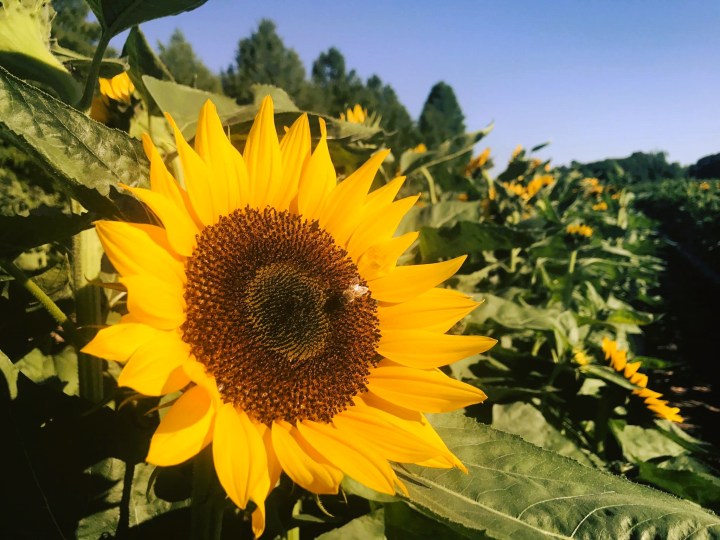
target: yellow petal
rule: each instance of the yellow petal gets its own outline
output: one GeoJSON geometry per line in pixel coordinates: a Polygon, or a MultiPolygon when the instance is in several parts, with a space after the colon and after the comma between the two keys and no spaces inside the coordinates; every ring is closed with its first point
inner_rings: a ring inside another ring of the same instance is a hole
{"type": "Polygon", "coordinates": [[[395,484],[399,482],[387,460],[358,440],[349,440],[336,428],[331,425],[308,421],[298,422],[297,428],[304,439],[320,454],[331,458],[333,463],[346,474],[361,483],[379,492],[389,494],[395,494],[395,484]]]}
{"type": "Polygon", "coordinates": [[[344,246],[351,235],[357,227],[362,216],[363,204],[377,172],[390,151],[384,150],[377,152],[360,167],[344,180],[332,191],[320,218],[321,226],[331,233],[338,244],[344,246]]]}
{"type": "Polygon", "coordinates": [[[147,189],[122,186],[132,193],[151,209],[158,217],[164,225],[169,243],[177,254],[184,257],[190,257],[196,245],[196,236],[199,230],[184,207],[180,207],[161,194],[147,189]]]}
{"type": "Polygon", "coordinates": [[[405,215],[415,204],[419,196],[411,196],[394,202],[384,209],[376,214],[372,223],[364,227],[358,228],[349,240],[347,249],[351,256],[356,260],[366,252],[371,246],[380,242],[386,241],[392,238],[400,222],[405,215]]]}
{"type": "Polygon", "coordinates": [[[128,299],[127,303],[130,313],[141,322],[162,330],[170,330],[179,327],[185,320],[185,303],[183,297],[183,289],[175,284],[150,276],[135,275],[120,278],[120,282],[128,288],[128,299]]]}
{"type": "Polygon", "coordinates": [[[636,385],[640,387],[646,387],[648,382],[648,376],[645,374],[640,373],[636,373],[629,379],[631,383],[636,385]]]}
{"type": "Polygon", "coordinates": [[[248,201],[251,206],[262,209],[266,206],[274,206],[284,193],[282,163],[279,144],[274,120],[272,99],[266,95],[261,104],[260,109],[250,130],[243,155],[250,181],[249,190],[250,201],[248,201]]]}
{"type": "Polygon", "coordinates": [[[82,352],[104,359],[119,362],[126,362],[131,355],[140,347],[149,341],[161,335],[162,331],[141,323],[119,323],[101,329],[89,343],[83,347],[82,352]]]}
{"type": "Polygon", "coordinates": [[[410,300],[445,281],[459,270],[466,257],[462,256],[451,260],[437,263],[396,267],[392,273],[368,282],[374,298],[383,302],[396,303],[410,300]]]}
{"type": "Polygon", "coordinates": [[[282,161],[284,190],[277,202],[277,208],[283,210],[288,208],[292,200],[297,194],[299,182],[305,164],[311,153],[311,136],[307,113],[303,113],[293,124],[283,138],[280,144],[280,150],[282,161]]]}
{"type": "Polygon", "coordinates": [[[266,453],[262,438],[245,412],[237,409],[231,403],[225,403],[216,413],[213,442],[213,457],[216,471],[221,484],[232,501],[240,508],[245,508],[251,498],[259,505],[264,503],[264,497],[259,497],[258,488],[264,484],[269,484],[266,453]]]}
{"type": "Polygon", "coordinates": [[[238,178],[234,164],[232,154],[239,154],[232,145],[222,125],[215,106],[209,99],[202,107],[198,121],[194,144],[195,150],[205,163],[210,171],[211,190],[213,198],[213,209],[219,216],[229,214],[240,206],[240,196],[239,183],[247,180],[238,178]]]}
{"type": "Polygon", "coordinates": [[[166,233],[161,227],[120,222],[100,221],[95,223],[99,238],[107,255],[114,266],[122,276],[138,275],[150,275],[159,279],[172,281],[179,286],[185,282],[185,274],[182,262],[170,254],[166,233]]]}
{"type": "Polygon", "coordinates": [[[284,471],[295,483],[313,493],[322,494],[333,494],[337,493],[344,473],[332,465],[308,444],[299,434],[297,430],[288,423],[283,421],[275,421],[272,426],[272,442],[278,459],[284,471]]]}
{"type": "Polygon", "coordinates": [[[215,224],[222,208],[215,208],[212,180],[210,176],[210,171],[204,161],[186,141],[171,116],[166,113],[166,117],[172,128],[183,172],[183,178],[190,201],[198,217],[203,225],[207,226],[215,224]]]}
{"type": "Polygon", "coordinates": [[[635,374],[638,370],[641,365],[641,361],[636,361],[638,362],[630,363],[626,364],[624,371],[624,377],[629,378],[635,374]]]}
{"type": "Polygon", "coordinates": [[[391,239],[374,245],[367,249],[359,259],[357,263],[360,274],[367,280],[373,280],[386,275],[393,271],[396,267],[398,258],[415,242],[419,235],[419,232],[410,232],[391,239]]]}
{"type": "Polygon", "coordinates": [[[429,444],[417,431],[410,429],[404,429],[404,425],[399,421],[391,422],[379,411],[374,411],[369,408],[352,407],[335,415],[333,419],[333,424],[348,440],[361,440],[370,447],[375,447],[380,455],[392,461],[400,463],[413,463],[437,457],[439,453],[437,448],[433,444],[429,444]]]}
{"type": "Polygon", "coordinates": [[[210,397],[202,387],[194,386],[182,394],[167,412],[161,421],[151,440],[148,455],[146,459],[149,463],[160,466],[169,466],[178,464],[186,461],[199,453],[211,440],[214,411],[210,397]]]}
{"type": "Polygon", "coordinates": [[[327,141],[324,121],[320,118],[321,138],[317,146],[304,167],[298,188],[298,212],[308,220],[318,219],[325,204],[336,183],[336,173],[330,157],[327,141]]]}
{"type": "Polygon", "coordinates": [[[222,405],[221,397],[217,387],[215,377],[208,373],[204,365],[197,361],[192,354],[182,365],[184,371],[191,381],[196,384],[203,387],[211,398],[216,407],[222,405]]]}
{"type": "Polygon", "coordinates": [[[371,371],[367,388],[372,393],[388,401],[409,409],[425,412],[447,412],[484,401],[487,397],[481,390],[451,378],[446,375],[439,370],[420,370],[398,365],[388,362],[382,362],[379,366],[371,371]]]}
{"type": "Polygon", "coordinates": [[[487,351],[498,341],[484,336],[442,334],[426,330],[400,330],[383,328],[381,338],[376,351],[383,356],[398,363],[415,368],[428,369],[446,365],[469,356],[487,351]]]}
{"type": "Polygon", "coordinates": [[[411,300],[402,303],[389,305],[380,305],[377,310],[381,329],[421,329],[439,332],[445,332],[481,304],[474,301],[466,295],[451,289],[433,288],[411,300]]]}
{"type": "Polygon", "coordinates": [[[161,335],[138,348],[130,358],[119,376],[118,385],[130,387],[143,394],[151,396],[157,396],[176,391],[187,385],[190,381],[181,366],[189,354],[189,348],[176,333],[164,332],[161,335]]]}
{"type": "Polygon", "coordinates": [[[373,214],[381,210],[390,204],[394,200],[405,181],[405,176],[395,178],[385,185],[373,191],[367,196],[363,209],[366,215],[372,219],[373,214]]]}
{"type": "MultiPolygon", "coordinates": [[[[282,472],[282,468],[273,449],[271,429],[263,424],[255,424],[255,427],[259,432],[264,444],[267,453],[268,467],[268,482],[265,493],[262,497],[263,501],[276,486],[282,472]]],[[[266,515],[266,511],[264,503],[257,502],[257,499],[252,499],[256,501],[257,509],[253,512],[251,521],[254,534],[256,538],[260,537],[263,533],[265,528],[266,515]]]]}

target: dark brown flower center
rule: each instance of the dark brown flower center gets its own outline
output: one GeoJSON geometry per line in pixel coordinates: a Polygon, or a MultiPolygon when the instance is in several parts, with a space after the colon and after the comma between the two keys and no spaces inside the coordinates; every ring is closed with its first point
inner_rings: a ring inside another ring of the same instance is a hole
{"type": "Polygon", "coordinates": [[[291,213],[270,208],[259,210],[244,208],[222,218],[218,223],[203,230],[198,237],[196,250],[186,264],[187,282],[185,297],[187,305],[186,322],[182,325],[183,338],[191,347],[193,353],[215,377],[223,399],[240,407],[259,421],[267,423],[280,418],[292,422],[305,419],[327,422],[351,403],[353,396],[364,391],[370,369],[379,359],[375,349],[380,336],[376,304],[351,259],[318,224],[291,213]]]}

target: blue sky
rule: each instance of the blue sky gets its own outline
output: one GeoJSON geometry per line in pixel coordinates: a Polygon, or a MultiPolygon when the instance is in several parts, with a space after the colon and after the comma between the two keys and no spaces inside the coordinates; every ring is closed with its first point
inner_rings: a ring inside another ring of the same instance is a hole
{"type": "Polygon", "coordinates": [[[667,150],[670,159],[688,165],[704,155],[720,152],[720,2],[713,0],[676,1],[664,0],[525,0],[482,1],[366,0],[362,2],[319,0],[304,2],[285,0],[248,1],[212,0],[194,11],[141,25],[152,46],[167,41],[174,28],[180,28],[207,65],[216,71],[233,63],[239,39],[249,36],[263,17],[274,20],[286,45],[298,52],[308,70],[319,53],[334,45],[344,54],[348,68],[354,68],[363,79],[375,73],[392,86],[413,117],[417,119],[431,86],[442,79],[453,87],[464,112],[468,129],[479,129],[494,121],[496,129],[483,141],[492,148],[497,163],[503,163],[517,143],[527,147],[550,140],[551,145],[537,154],[558,164],[625,156],[634,151],[667,150]]]}

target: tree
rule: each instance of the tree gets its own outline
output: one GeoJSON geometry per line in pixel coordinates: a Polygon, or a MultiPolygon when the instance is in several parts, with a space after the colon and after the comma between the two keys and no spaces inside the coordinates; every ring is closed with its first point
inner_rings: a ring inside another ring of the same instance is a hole
{"type": "Polygon", "coordinates": [[[425,144],[431,148],[436,147],[443,141],[463,133],[465,129],[463,113],[459,105],[452,87],[443,82],[439,82],[433,86],[425,103],[419,121],[419,128],[425,144]]]}
{"type": "Polygon", "coordinates": [[[311,72],[312,89],[310,93],[308,107],[316,111],[336,116],[350,107],[359,102],[363,91],[363,85],[362,81],[353,70],[347,73],[345,59],[338,49],[332,47],[320,54],[313,64],[311,72]]]}
{"type": "Polygon", "coordinates": [[[226,93],[241,102],[249,102],[252,98],[251,85],[257,83],[274,85],[284,89],[294,100],[301,96],[306,85],[305,78],[305,69],[296,51],[286,48],[276,31],[276,26],[272,21],[264,19],[260,23],[257,31],[251,34],[250,38],[241,39],[238,46],[235,66],[231,66],[222,75],[223,87],[226,93]]]}
{"type": "Polygon", "coordinates": [[[213,92],[221,92],[222,88],[220,78],[209,70],[197,56],[181,31],[177,28],[172,34],[167,44],[158,43],[160,58],[178,83],[213,92]]]}
{"type": "Polygon", "coordinates": [[[60,46],[73,50],[90,57],[94,53],[95,45],[100,38],[101,30],[99,23],[87,19],[91,9],[84,0],[52,0],[52,5],[57,14],[52,22],[52,35],[57,41],[60,46]]]}
{"type": "Polygon", "coordinates": [[[400,102],[394,89],[389,85],[384,84],[377,75],[373,75],[367,80],[363,94],[362,104],[367,106],[368,110],[381,116],[381,127],[390,134],[387,139],[388,146],[398,155],[404,150],[417,145],[420,140],[420,135],[416,126],[404,105],[400,102]]]}

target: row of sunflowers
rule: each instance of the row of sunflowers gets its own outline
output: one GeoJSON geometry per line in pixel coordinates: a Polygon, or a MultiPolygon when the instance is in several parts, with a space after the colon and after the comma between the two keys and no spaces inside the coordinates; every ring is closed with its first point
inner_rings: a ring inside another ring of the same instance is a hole
{"type": "MultiPolygon", "coordinates": [[[[683,412],[657,389],[650,375],[667,364],[640,354],[642,327],[653,322],[654,292],[661,269],[651,222],[633,208],[633,193],[553,168],[519,147],[504,171],[494,176],[489,149],[472,159],[472,149],[491,129],[465,134],[433,148],[387,149],[381,119],[357,105],[337,119],[299,110],[283,89],[257,85],[254,103],[245,104],[174,83],[135,24],[195,7],[199,3],[174,1],[142,9],[122,1],[107,11],[93,3],[104,34],[99,43],[132,26],[125,47],[127,63],[102,60],[102,49],[68,80],[53,93],[57,72],[44,77],[41,62],[32,77],[54,96],[0,68],[0,116],[3,130],[50,178],[64,203],[0,217],[5,318],[0,363],[6,384],[7,448],[24,466],[8,468],[4,536],[260,538],[554,537],[641,536],[681,538],[696,530],[717,531],[718,478],[706,461],[712,450],[683,430],[683,412]],[[660,487],[689,501],[620,478],[617,473],[660,487]],[[25,257],[41,249],[46,258],[26,266],[25,257]],[[38,489],[46,503],[35,509],[38,489]]],[[[49,70],[66,69],[48,50],[49,70]]]]}

